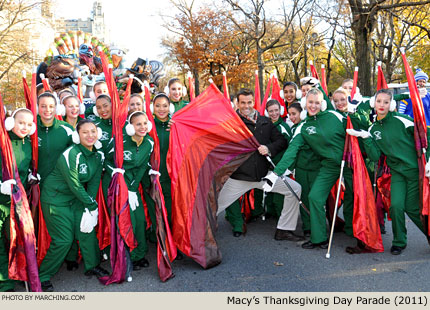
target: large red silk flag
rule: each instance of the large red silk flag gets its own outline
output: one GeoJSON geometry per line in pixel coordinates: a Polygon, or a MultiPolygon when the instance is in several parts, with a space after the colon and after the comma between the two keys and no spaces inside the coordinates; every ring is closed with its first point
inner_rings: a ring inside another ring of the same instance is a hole
{"type": "Polygon", "coordinates": [[[167,163],[172,183],[172,228],[174,241],[179,249],[198,263],[204,268],[209,268],[221,263],[221,256],[215,237],[217,226],[216,218],[218,193],[229,176],[258,148],[259,144],[220,91],[212,83],[205,91],[192,102],[173,116],[174,123],[171,128],[169,151],[167,157],[167,163]]]}
{"type": "Polygon", "coordinates": [[[377,65],[377,91],[379,91],[381,89],[388,89],[388,86],[383,73],[381,65],[381,62],[378,62],[377,65]]]}
{"type": "Polygon", "coordinates": [[[31,291],[36,292],[41,292],[41,286],[38,273],[38,269],[36,255],[36,241],[31,213],[23,185],[20,179],[11,141],[4,125],[5,117],[3,101],[0,94],[0,143],[2,163],[2,175],[3,181],[15,179],[17,184],[12,186],[12,193],[10,209],[10,242],[8,254],[8,273],[10,279],[29,282],[31,291]]]}
{"type": "Polygon", "coordinates": [[[274,77],[271,75],[268,81],[268,82],[265,93],[261,106],[259,111],[261,115],[265,115],[265,112],[266,104],[270,95],[271,90],[273,82],[274,77]]]}
{"type": "MultiPolygon", "coordinates": [[[[353,220],[353,233],[356,238],[360,240],[366,245],[366,249],[371,252],[382,252],[384,251],[374,198],[372,186],[364,161],[362,157],[358,142],[357,137],[348,135],[345,143],[349,144],[344,148],[348,149],[350,164],[353,170],[353,185],[354,197],[353,220]]],[[[347,128],[354,128],[348,115],[347,122],[347,128]]]]}
{"type": "Polygon", "coordinates": [[[328,95],[328,91],[326,77],[325,66],[323,63],[321,66],[321,86],[323,89],[326,95],[328,95]]]}
{"type": "Polygon", "coordinates": [[[275,76],[273,77],[272,88],[272,92],[271,97],[272,99],[276,99],[284,109],[283,113],[280,116],[283,118],[287,116],[288,112],[287,108],[285,104],[284,98],[281,98],[280,92],[281,90],[279,84],[279,82],[277,76],[275,76]]]}
{"type": "Polygon", "coordinates": [[[314,65],[313,66],[313,61],[310,61],[310,69],[312,77],[313,77],[319,80],[319,77],[316,69],[314,65]]]}
{"type": "Polygon", "coordinates": [[[358,79],[358,67],[355,67],[353,79],[353,87],[350,95],[351,99],[353,99],[357,89],[356,90],[358,79]]]}
{"type": "Polygon", "coordinates": [[[227,79],[226,72],[223,72],[223,91],[225,98],[229,101],[230,101],[230,97],[229,92],[227,79]]]}
{"type": "Polygon", "coordinates": [[[258,111],[260,111],[261,107],[261,103],[260,88],[258,72],[258,70],[256,70],[255,73],[255,84],[254,99],[255,97],[254,105],[254,109],[258,111]]]}
{"type": "MultiPolygon", "coordinates": [[[[153,173],[150,178],[151,184],[149,191],[149,193],[155,204],[156,222],[157,252],[157,264],[160,280],[164,282],[173,277],[174,277],[171,265],[171,261],[175,259],[177,252],[170,230],[168,223],[167,211],[165,205],[164,197],[159,179],[159,175],[153,173]]],[[[159,171],[160,161],[161,157],[158,137],[155,124],[154,119],[151,113],[147,113],[148,121],[152,123],[152,130],[148,133],[154,139],[154,149],[150,158],[150,164],[153,170],[159,171]]],[[[146,111],[150,111],[150,97],[149,86],[146,82],[144,87],[146,111]]]]}
{"type": "Polygon", "coordinates": [[[420,201],[421,220],[422,220],[427,235],[429,235],[430,231],[429,212],[430,214],[430,197],[429,199],[430,191],[429,178],[425,176],[425,168],[426,162],[425,151],[427,148],[427,131],[426,120],[424,114],[424,110],[421,98],[418,92],[413,73],[409,65],[403,50],[402,51],[402,58],[404,63],[405,71],[408,83],[413,110],[414,120],[414,133],[415,145],[418,159],[419,177],[420,201]]]}

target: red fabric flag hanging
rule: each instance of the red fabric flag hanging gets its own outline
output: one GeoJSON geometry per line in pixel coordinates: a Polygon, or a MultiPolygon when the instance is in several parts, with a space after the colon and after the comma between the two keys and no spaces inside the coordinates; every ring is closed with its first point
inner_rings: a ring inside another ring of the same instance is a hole
{"type": "MultiPolygon", "coordinates": [[[[108,206],[111,210],[111,249],[110,253],[112,272],[110,276],[103,277],[99,279],[102,284],[107,285],[113,283],[119,283],[123,282],[131,269],[130,264],[132,263],[127,258],[125,244],[132,251],[136,248],[137,244],[133,232],[130,215],[130,209],[128,201],[128,190],[123,173],[114,173],[108,189],[108,206]]],[[[131,84],[134,78],[129,78],[124,96],[123,102],[121,103],[112,72],[111,65],[108,65],[108,60],[106,55],[102,50],[98,50],[102,61],[103,70],[107,69],[109,71],[104,71],[105,76],[112,102],[112,133],[114,141],[115,157],[114,155],[115,168],[123,169],[123,135],[122,131],[127,117],[128,103],[130,96],[131,84]]]]}
{"type": "Polygon", "coordinates": [[[226,73],[227,72],[223,72],[223,91],[225,98],[229,101],[230,101],[230,97],[229,93],[227,80],[226,73]]]}
{"type": "Polygon", "coordinates": [[[351,100],[353,99],[356,92],[356,90],[358,79],[358,69],[360,68],[356,67],[355,67],[353,79],[353,87],[351,93],[351,100]]]}
{"type": "Polygon", "coordinates": [[[319,77],[316,69],[313,63],[313,61],[311,61],[309,62],[310,68],[310,69],[312,76],[313,77],[319,80],[319,77]]]}
{"type": "MultiPolygon", "coordinates": [[[[166,281],[174,276],[172,271],[171,262],[176,258],[177,252],[176,247],[168,223],[168,217],[161,185],[159,179],[159,175],[152,174],[151,177],[150,195],[155,203],[156,218],[157,254],[157,263],[159,275],[162,282],[166,281]]],[[[154,149],[150,159],[151,168],[159,172],[160,160],[161,157],[160,152],[159,141],[154,120],[152,113],[147,113],[148,119],[152,124],[152,129],[149,135],[154,139],[154,149]]],[[[149,86],[146,82],[144,85],[146,111],[150,111],[150,97],[149,86]]]]}
{"type": "Polygon", "coordinates": [[[377,64],[377,91],[379,91],[381,89],[388,89],[388,86],[385,79],[382,69],[381,64],[382,64],[381,61],[378,61],[377,64]]]}
{"type": "Polygon", "coordinates": [[[417,88],[413,73],[408,63],[404,50],[401,48],[402,58],[404,63],[405,71],[408,83],[413,110],[414,120],[414,134],[415,144],[418,160],[419,176],[420,198],[420,204],[421,218],[428,236],[430,232],[430,223],[429,219],[430,205],[430,197],[429,199],[430,191],[429,179],[425,175],[425,168],[426,162],[425,151],[427,148],[427,128],[422,101],[417,88]]]}
{"type": "MultiPolygon", "coordinates": [[[[38,183],[30,184],[27,194],[33,220],[35,233],[38,236],[37,241],[37,264],[40,265],[50,246],[51,238],[48,232],[44,218],[40,202],[40,188],[38,183]]],[[[36,126],[37,126],[37,111],[36,107],[37,103],[36,74],[36,67],[33,68],[31,90],[29,90],[27,82],[23,72],[23,84],[26,103],[27,108],[32,111],[36,126]]],[[[37,130],[30,138],[32,146],[32,173],[36,177],[38,169],[38,135],[37,130]]]]}
{"type": "Polygon", "coordinates": [[[321,78],[320,83],[321,81],[321,86],[323,89],[326,95],[328,95],[327,83],[326,78],[325,66],[323,63],[321,66],[321,78]]]}
{"type": "Polygon", "coordinates": [[[279,116],[283,118],[287,116],[288,112],[288,111],[283,98],[282,98],[280,94],[281,90],[280,88],[278,79],[276,75],[273,76],[272,85],[272,92],[271,97],[272,99],[276,99],[284,109],[283,113],[279,116]]]}
{"type": "MultiPolygon", "coordinates": [[[[377,213],[372,186],[359,146],[357,137],[349,135],[347,135],[345,142],[346,156],[349,164],[353,170],[354,201],[353,216],[353,229],[354,237],[360,240],[366,245],[366,249],[371,252],[382,252],[384,251],[377,213]]],[[[349,115],[347,118],[347,129],[352,129],[353,127],[349,115]]]]}
{"type": "Polygon", "coordinates": [[[102,182],[100,181],[99,189],[97,195],[96,200],[98,204],[98,208],[99,212],[98,215],[97,236],[100,250],[104,249],[111,244],[111,225],[108,211],[104,197],[102,186],[102,182]]]}
{"type": "Polygon", "coordinates": [[[31,213],[26,195],[18,173],[18,169],[13,151],[12,145],[4,124],[5,118],[4,107],[1,95],[0,96],[0,143],[2,162],[2,174],[3,180],[15,179],[17,185],[12,185],[12,193],[10,211],[10,238],[8,271],[10,279],[29,282],[31,291],[36,292],[42,292],[38,273],[38,269],[36,255],[36,241],[31,213]]]}
{"type": "Polygon", "coordinates": [[[254,95],[255,99],[254,108],[255,110],[260,111],[261,109],[261,103],[260,88],[258,72],[258,70],[256,70],[255,73],[255,88],[254,95]]]}
{"type": "Polygon", "coordinates": [[[192,72],[188,72],[188,76],[189,92],[189,96],[190,102],[195,99],[195,90],[194,79],[191,73],[192,72]]]}
{"type": "Polygon", "coordinates": [[[230,175],[258,148],[259,144],[217,87],[212,82],[209,87],[193,102],[174,114],[173,119],[175,123],[171,126],[169,151],[167,157],[167,165],[172,183],[172,228],[174,241],[180,250],[205,268],[213,267],[221,262],[221,256],[215,238],[216,227],[217,197],[223,185],[230,175]]]}
{"type": "Polygon", "coordinates": [[[270,95],[271,90],[273,82],[273,76],[271,75],[268,81],[268,82],[262,104],[260,108],[259,113],[262,115],[264,115],[266,106],[266,104],[270,95]]]}

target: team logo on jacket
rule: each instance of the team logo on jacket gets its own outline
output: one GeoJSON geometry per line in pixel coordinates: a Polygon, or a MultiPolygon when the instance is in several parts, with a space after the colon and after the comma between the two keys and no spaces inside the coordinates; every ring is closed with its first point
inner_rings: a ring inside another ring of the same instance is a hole
{"type": "Polygon", "coordinates": [[[91,114],[86,117],[86,118],[92,121],[95,121],[96,120],[96,116],[91,114]]]}
{"type": "Polygon", "coordinates": [[[109,140],[109,136],[108,132],[102,131],[102,134],[100,139],[98,140],[103,141],[109,140]]]}
{"type": "Polygon", "coordinates": [[[306,130],[309,135],[316,134],[316,127],[312,126],[310,126],[306,128],[306,130]]]}
{"type": "Polygon", "coordinates": [[[82,164],[80,164],[79,167],[79,174],[87,174],[87,170],[88,166],[84,163],[82,164]]]}
{"type": "Polygon", "coordinates": [[[375,140],[381,140],[382,139],[381,134],[381,132],[379,131],[375,131],[373,134],[375,138],[375,140]]]}
{"type": "Polygon", "coordinates": [[[39,136],[38,138],[38,146],[41,147],[42,145],[42,140],[39,136]]]}
{"type": "Polygon", "coordinates": [[[132,158],[132,152],[130,151],[125,150],[123,154],[124,154],[124,160],[132,161],[130,160],[132,160],[131,156],[132,158]]]}

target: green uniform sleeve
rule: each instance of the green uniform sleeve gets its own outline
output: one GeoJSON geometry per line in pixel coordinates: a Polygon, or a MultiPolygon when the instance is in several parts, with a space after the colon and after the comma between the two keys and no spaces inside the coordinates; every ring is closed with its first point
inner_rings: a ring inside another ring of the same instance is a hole
{"type": "Polygon", "coordinates": [[[363,141],[364,147],[368,157],[371,161],[376,162],[378,161],[381,155],[381,152],[379,148],[372,137],[364,139],[360,139],[363,141]]]}
{"type": "Polygon", "coordinates": [[[73,195],[85,205],[83,206],[91,210],[96,209],[98,205],[94,199],[87,192],[79,180],[78,173],[78,165],[76,153],[70,149],[65,151],[58,161],[57,165],[65,182],[73,195]]]}
{"type": "Polygon", "coordinates": [[[103,166],[103,158],[104,156],[102,152],[99,152],[99,153],[101,157],[96,156],[95,164],[97,165],[96,172],[95,172],[93,177],[88,181],[87,186],[87,191],[88,195],[94,199],[97,197],[98,189],[99,191],[101,177],[103,166]],[[99,160],[100,157],[100,162],[99,160]]]}
{"type": "Polygon", "coordinates": [[[305,143],[305,142],[300,132],[303,125],[302,125],[297,128],[288,148],[285,152],[281,160],[277,165],[274,171],[277,175],[281,175],[286,172],[285,171],[293,166],[295,162],[297,154],[305,143]]]}

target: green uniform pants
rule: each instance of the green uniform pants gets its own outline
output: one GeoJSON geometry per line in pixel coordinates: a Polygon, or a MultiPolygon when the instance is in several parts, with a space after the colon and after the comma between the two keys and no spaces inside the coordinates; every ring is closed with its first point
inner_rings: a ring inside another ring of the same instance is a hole
{"type": "Polygon", "coordinates": [[[145,214],[143,206],[143,203],[141,198],[140,193],[137,194],[139,205],[134,211],[130,209],[130,214],[133,231],[135,237],[137,242],[137,246],[131,253],[131,261],[137,261],[145,257],[146,253],[147,255],[148,247],[146,237],[146,221],[145,214]]]}
{"type": "MultiPolygon", "coordinates": [[[[301,199],[303,203],[309,210],[310,206],[309,201],[309,195],[310,191],[319,172],[319,170],[306,170],[299,168],[295,168],[295,178],[298,183],[302,186],[302,190],[301,199]]],[[[311,229],[310,219],[310,215],[300,206],[300,211],[302,223],[302,227],[303,231],[310,231],[311,229]]],[[[281,209],[282,211],[282,204],[281,209]]]]}
{"type": "Polygon", "coordinates": [[[396,171],[391,170],[392,175],[391,180],[391,205],[389,210],[392,221],[393,239],[392,245],[403,247],[407,245],[407,231],[405,223],[405,211],[409,217],[424,234],[424,228],[420,219],[419,202],[419,186],[418,171],[413,175],[407,177],[395,172],[396,171]]]}
{"type": "MultiPolygon", "coordinates": [[[[225,216],[226,220],[232,225],[233,232],[243,232],[243,227],[244,221],[243,216],[241,210],[241,206],[238,199],[227,208],[225,216]]],[[[263,214],[264,210],[262,204],[263,195],[263,191],[259,189],[254,189],[254,210],[251,210],[251,216],[255,217],[263,214]]],[[[282,203],[283,205],[283,200],[284,196],[282,195],[282,203]]],[[[282,204],[280,209],[282,210],[282,204]]]]}
{"type": "Polygon", "coordinates": [[[41,281],[48,281],[59,269],[74,241],[78,240],[81,251],[86,272],[100,264],[100,254],[95,229],[90,233],[82,233],[80,230],[80,224],[84,209],[79,201],[75,201],[71,205],[65,206],[58,206],[50,204],[42,204],[42,208],[48,231],[51,237],[51,243],[47,253],[40,267],[39,275],[41,281]]]}
{"type": "Polygon", "coordinates": [[[0,292],[4,292],[11,289],[14,289],[14,281],[9,279],[8,274],[8,252],[9,254],[8,244],[10,224],[10,207],[0,204],[0,292]]]}
{"type": "MultiPolygon", "coordinates": [[[[340,166],[322,166],[313,184],[308,197],[309,201],[311,230],[311,243],[320,243],[326,241],[327,239],[326,213],[324,207],[331,189],[338,179],[340,174],[340,166]]],[[[353,210],[353,198],[352,175],[351,169],[345,166],[343,174],[346,188],[344,199],[343,211],[345,222],[345,233],[350,236],[353,236],[352,224],[353,210]]]]}

